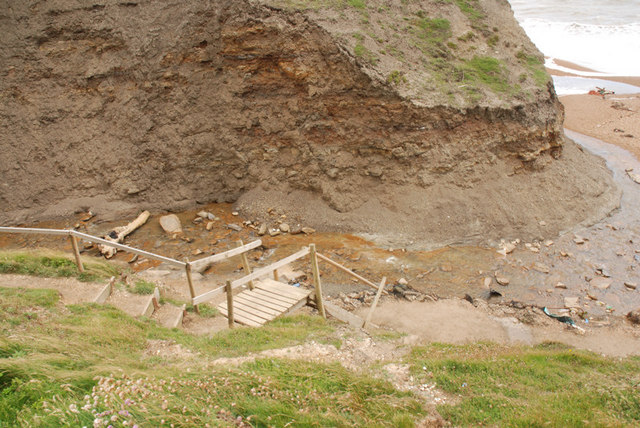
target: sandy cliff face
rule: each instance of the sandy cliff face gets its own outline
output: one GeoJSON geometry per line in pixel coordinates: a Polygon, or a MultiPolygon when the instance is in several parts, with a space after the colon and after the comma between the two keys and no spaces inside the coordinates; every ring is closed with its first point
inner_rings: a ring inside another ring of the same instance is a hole
{"type": "Polygon", "coordinates": [[[547,234],[603,215],[615,206],[618,196],[603,164],[569,144],[563,147],[561,108],[545,75],[540,75],[539,54],[518,28],[506,2],[501,0],[436,2],[364,1],[107,1],[60,1],[2,2],[0,13],[2,79],[0,83],[0,222],[6,224],[67,214],[79,208],[92,208],[102,214],[145,208],[179,209],[210,201],[235,201],[247,215],[261,217],[268,208],[278,208],[311,226],[370,234],[382,240],[434,245],[449,242],[471,242],[503,236],[547,234]]]}

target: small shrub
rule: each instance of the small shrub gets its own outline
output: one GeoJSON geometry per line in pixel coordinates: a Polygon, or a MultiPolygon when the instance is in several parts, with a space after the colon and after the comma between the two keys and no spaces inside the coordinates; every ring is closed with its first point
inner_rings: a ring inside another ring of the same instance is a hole
{"type": "Polygon", "coordinates": [[[132,293],[142,295],[149,295],[153,293],[156,286],[154,283],[143,280],[138,280],[130,290],[132,293]]]}

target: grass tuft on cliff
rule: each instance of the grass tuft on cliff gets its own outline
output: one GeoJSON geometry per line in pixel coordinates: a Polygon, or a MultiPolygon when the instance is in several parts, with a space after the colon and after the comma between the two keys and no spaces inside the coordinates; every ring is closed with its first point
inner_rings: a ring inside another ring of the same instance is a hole
{"type": "Polygon", "coordinates": [[[412,373],[420,382],[435,383],[438,388],[449,394],[459,397],[458,403],[441,405],[437,408],[441,415],[455,426],[616,426],[635,425],[640,423],[640,357],[617,360],[609,359],[587,352],[574,350],[564,345],[550,343],[532,347],[506,347],[493,344],[481,344],[459,346],[436,344],[414,348],[408,358],[412,373]]]}

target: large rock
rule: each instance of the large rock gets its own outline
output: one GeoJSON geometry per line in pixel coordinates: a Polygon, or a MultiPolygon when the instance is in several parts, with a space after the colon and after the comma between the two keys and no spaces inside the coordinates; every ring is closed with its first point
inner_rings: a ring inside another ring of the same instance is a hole
{"type": "Polygon", "coordinates": [[[159,221],[160,225],[165,232],[169,234],[173,234],[182,233],[182,228],[180,219],[174,214],[171,214],[160,217],[159,221]]]}
{"type": "Polygon", "coordinates": [[[640,324],[640,308],[630,312],[626,315],[627,319],[633,323],[636,324],[640,324]]]}

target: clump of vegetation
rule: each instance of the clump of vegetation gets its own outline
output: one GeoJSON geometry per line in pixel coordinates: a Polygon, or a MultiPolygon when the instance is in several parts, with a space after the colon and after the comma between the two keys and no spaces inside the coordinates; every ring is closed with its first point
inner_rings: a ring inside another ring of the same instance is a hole
{"type": "Polygon", "coordinates": [[[354,53],[356,57],[363,59],[368,62],[374,65],[378,62],[378,57],[371,51],[365,47],[362,43],[358,42],[354,48],[354,53]]]}
{"type": "Polygon", "coordinates": [[[32,253],[8,252],[0,252],[0,273],[40,276],[41,277],[75,277],[82,281],[89,282],[111,277],[119,274],[118,269],[106,263],[92,262],[88,263],[83,260],[83,265],[85,269],[84,273],[79,272],[75,263],[70,256],[54,254],[47,255],[32,253]]]}
{"type": "Polygon", "coordinates": [[[485,14],[482,10],[479,4],[479,0],[454,0],[456,4],[459,8],[469,19],[472,23],[476,23],[481,20],[485,18],[485,14]]]}
{"type": "Polygon", "coordinates": [[[153,294],[156,286],[154,283],[148,281],[142,280],[137,280],[134,285],[130,289],[130,291],[135,294],[144,295],[148,295],[153,294]]]}
{"type": "Polygon", "coordinates": [[[550,78],[544,66],[544,61],[537,56],[533,55],[530,55],[523,51],[519,51],[516,55],[519,62],[526,68],[527,68],[537,86],[544,87],[548,83],[550,78]]]}
{"type": "Polygon", "coordinates": [[[487,87],[496,93],[504,93],[509,91],[510,87],[508,81],[508,73],[506,68],[497,58],[482,56],[484,57],[474,56],[472,59],[465,61],[460,69],[463,74],[463,81],[467,82],[473,85],[478,85],[487,87]]]}
{"type": "Polygon", "coordinates": [[[404,73],[398,70],[392,70],[387,77],[387,82],[393,84],[398,85],[402,83],[406,83],[407,81],[406,77],[405,77],[404,73]]]}
{"type": "Polygon", "coordinates": [[[640,359],[636,357],[623,360],[612,360],[587,352],[573,350],[563,345],[549,344],[532,347],[503,347],[493,344],[477,344],[460,346],[435,344],[414,349],[408,358],[412,373],[419,381],[434,382],[439,389],[462,398],[458,404],[440,405],[438,412],[455,426],[583,426],[587,425],[606,426],[636,425],[640,420],[640,359]]]}

